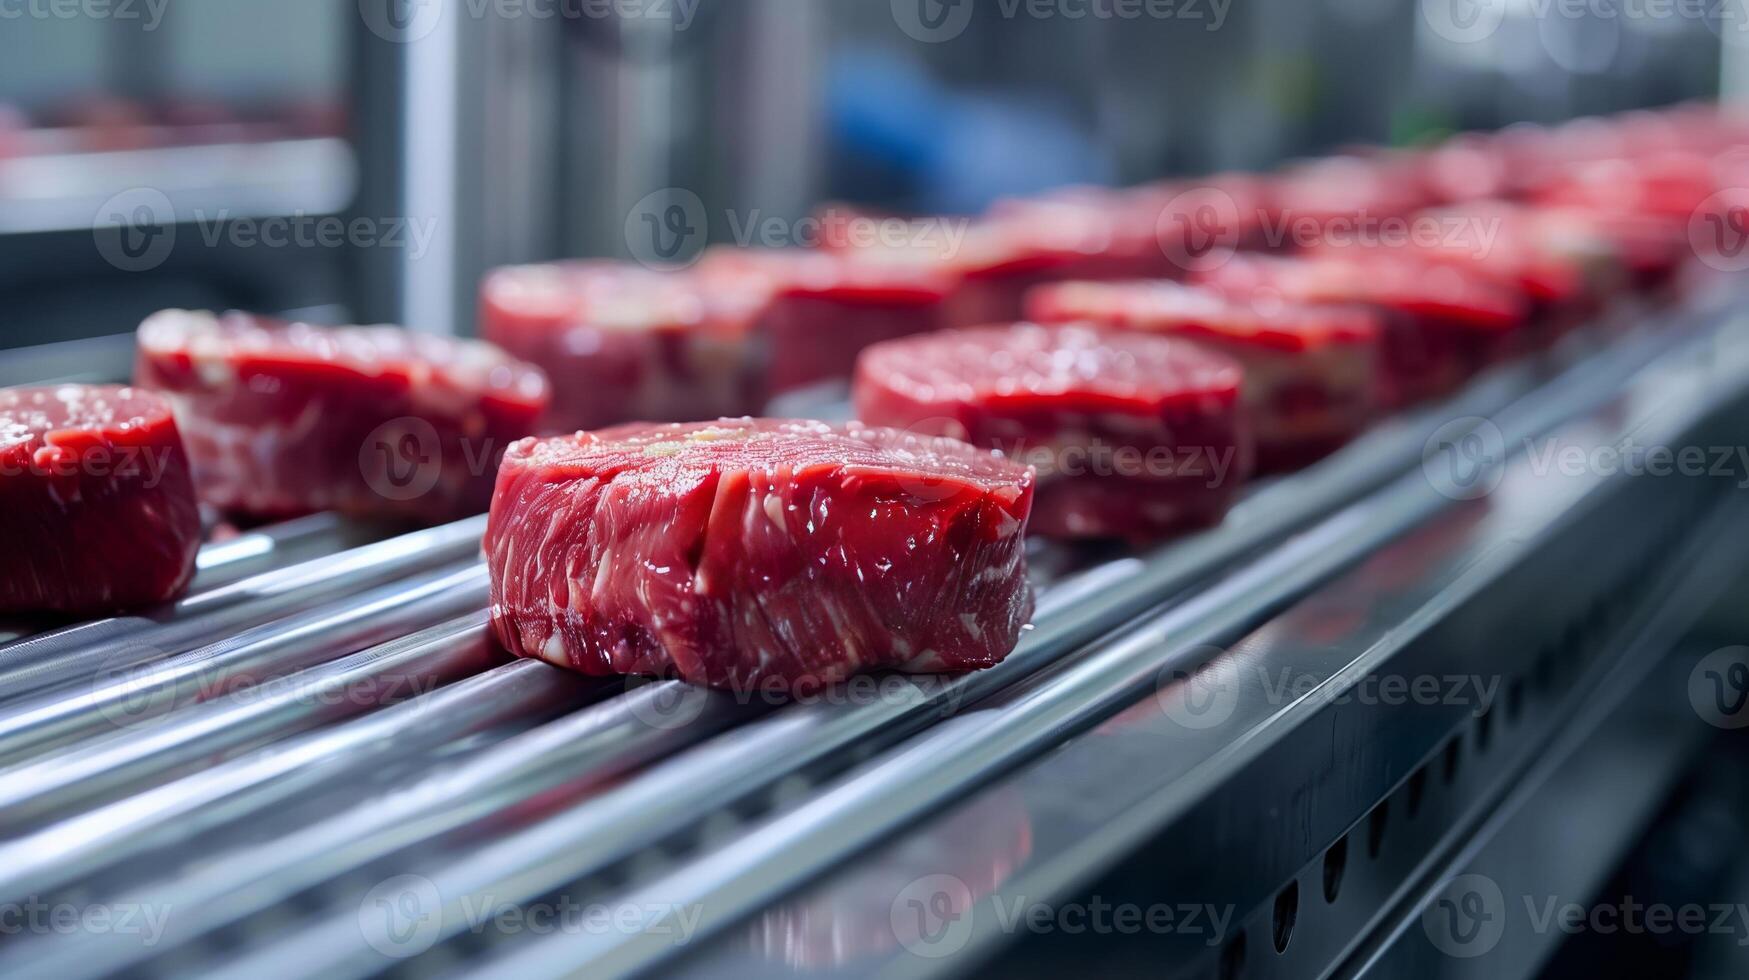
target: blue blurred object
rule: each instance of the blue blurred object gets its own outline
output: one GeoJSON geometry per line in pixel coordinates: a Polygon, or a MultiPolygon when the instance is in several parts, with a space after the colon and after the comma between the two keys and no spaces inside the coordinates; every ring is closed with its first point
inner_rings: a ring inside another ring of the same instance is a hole
{"type": "Polygon", "coordinates": [[[829,130],[842,184],[830,189],[834,196],[930,212],[974,212],[998,197],[1035,193],[1066,184],[1110,182],[1115,168],[1106,154],[1071,119],[1020,94],[959,93],[940,84],[918,63],[877,48],[853,47],[833,59],[828,82],[829,130]]]}

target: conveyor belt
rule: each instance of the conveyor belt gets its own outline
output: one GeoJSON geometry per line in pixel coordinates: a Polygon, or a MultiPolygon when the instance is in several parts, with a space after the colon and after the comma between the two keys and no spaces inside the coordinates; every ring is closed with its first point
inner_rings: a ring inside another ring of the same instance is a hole
{"type": "MultiPolygon", "coordinates": [[[[530,903],[565,888],[634,907],[701,907],[698,937],[723,936],[802,887],[1039,759],[1153,691],[1164,668],[1191,669],[1460,503],[1435,492],[1422,467],[1466,462],[1427,455],[1450,441],[1454,425],[1486,426],[1509,446],[1558,430],[1679,433],[1749,385],[1738,326],[1714,303],[1683,310],[1626,313],[1538,359],[1493,370],[1452,402],[1391,420],[1319,466],[1256,487],[1221,526],[1144,554],[1115,556],[1051,548],[1034,557],[1042,594],[1035,626],[1002,666],[962,676],[869,678],[787,706],[665,682],[583,680],[536,662],[506,663],[486,638],[479,518],[311,558],[291,545],[334,529],[243,537],[203,552],[201,591],[161,611],[34,635],[0,649],[0,900],[165,910],[161,933],[150,940],[118,930],[16,936],[0,947],[0,975],[72,977],[228,969],[236,975],[358,976],[405,964],[419,973],[478,958],[515,977],[653,969],[688,951],[644,932],[496,942],[473,934],[470,902],[530,903]],[[380,938],[404,908],[369,901],[407,874],[418,883],[418,942],[385,950],[380,938]]],[[[1590,499],[1591,489],[1534,498],[1550,526],[1590,499]]]]}

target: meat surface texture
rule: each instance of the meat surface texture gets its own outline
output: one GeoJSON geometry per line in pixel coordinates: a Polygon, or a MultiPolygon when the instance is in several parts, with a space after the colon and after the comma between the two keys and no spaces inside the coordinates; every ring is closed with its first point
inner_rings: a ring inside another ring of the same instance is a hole
{"type": "Polygon", "coordinates": [[[741,418],[689,424],[637,424],[515,443],[504,456],[485,540],[495,632],[510,651],[590,674],[670,675],[717,687],[788,694],[874,668],[933,673],[992,666],[1012,649],[1031,611],[1023,540],[1034,489],[1029,469],[961,443],[852,424],[741,418]]]}
{"type": "Polygon", "coordinates": [[[628,421],[691,421],[758,411],[765,401],[763,355],[754,327],[769,294],[763,279],[719,277],[707,286],[694,269],[666,272],[606,261],[577,261],[502,268],[489,273],[482,285],[480,320],[481,337],[546,370],[555,390],[543,431],[568,432],[628,421]]]}
{"type": "Polygon", "coordinates": [[[0,535],[6,540],[5,559],[0,561],[0,612],[103,615],[167,600],[182,592],[192,576],[202,528],[188,461],[168,402],[146,391],[114,386],[63,385],[38,388],[0,389],[0,535]]]}
{"type": "Polygon", "coordinates": [[[764,390],[777,394],[826,381],[848,381],[859,350],[874,343],[938,328],[955,280],[943,271],[924,263],[874,261],[853,252],[795,249],[744,249],[724,247],[707,250],[697,267],[697,276],[708,290],[731,293],[759,290],[767,294],[756,320],[758,337],[768,355],[764,390]]]}
{"type": "Polygon", "coordinates": [[[1080,326],[1017,325],[953,330],[876,345],[860,357],[852,394],[858,416],[867,423],[900,427],[926,435],[947,435],[997,450],[1038,470],[1040,483],[1031,528],[1052,537],[1121,538],[1139,542],[1220,521],[1253,466],[1253,445],[1240,405],[1241,367],[1230,358],[1179,339],[1122,331],[1098,331],[1080,326]]]}
{"type": "Polygon", "coordinates": [[[1258,471],[1279,472],[1308,464],[1348,442],[1370,423],[1378,412],[1380,316],[1361,307],[1309,306],[1259,298],[1233,299],[1214,291],[1163,281],[1118,283],[1068,283],[1038,288],[1029,297],[1029,314],[1034,321],[1062,323],[1088,322],[1112,329],[1136,330],[1191,341],[1230,356],[1245,369],[1242,398],[1256,446],[1258,471]]]}
{"type": "Polygon", "coordinates": [[[323,510],[424,522],[446,521],[485,511],[490,501],[497,459],[511,442],[534,432],[549,399],[542,372],[487,343],[435,336],[387,326],[330,328],[270,322],[250,315],[165,311],[141,324],[135,382],[166,395],[184,432],[201,499],[228,513],[272,519],[323,510]]]}
{"type": "Polygon", "coordinates": [[[1367,306],[1383,316],[1382,353],[1385,380],[1383,400],[1390,409],[1450,394],[1478,370],[1516,352],[1529,312],[1524,295],[1462,268],[1437,265],[1380,249],[1353,255],[1315,254],[1300,257],[1236,256],[1197,274],[1196,281],[1236,297],[1272,298],[1301,304],[1367,306]]]}

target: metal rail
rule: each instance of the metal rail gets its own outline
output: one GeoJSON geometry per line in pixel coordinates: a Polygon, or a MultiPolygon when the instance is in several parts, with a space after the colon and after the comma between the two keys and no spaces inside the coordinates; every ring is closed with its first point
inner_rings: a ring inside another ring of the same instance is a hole
{"type": "MultiPolygon", "coordinates": [[[[373,644],[391,640],[485,606],[489,585],[484,565],[473,564],[457,569],[442,569],[369,590],[355,597],[256,627],[204,647],[118,671],[100,669],[83,690],[50,690],[32,697],[0,705],[0,759],[9,765],[69,742],[139,726],[181,707],[202,702],[334,659],[373,644]]],[[[7,825],[7,816],[0,811],[0,833],[7,825]]]]}
{"type": "Polygon", "coordinates": [[[137,730],[119,731],[5,770],[0,783],[0,809],[14,825],[61,811],[74,804],[106,800],[258,744],[371,710],[484,670],[501,657],[488,638],[483,611],[294,674],[279,681],[244,689],[137,730]]]}
{"type": "MultiPolygon", "coordinates": [[[[578,706],[602,694],[603,686],[538,661],[523,660],[499,666],[422,697],[405,701],[326,731],[317,731],[226,761],[178,781],[141,792],[0,843],[0,894],[39,894],[154,849],[195,840],[213,830],[333,786],[333,781],[398,760],[426,756],[459,738],[505,724],[535,725],[558,711],[578,706]]],[[[598,710],[540,730],[575,739],[579,748],[613,726],[598,710]]],[[[397,799],[397,812],[411,825],[426,817],[426,795],[415,792],[397,799]]],[[[313,859],[347,848],[350,839],[329,839],[313,859]]],[[[630,710],[628,699],[616,699],[610,711],[630,710]]],[[[281,846],[297,849],[298,841],[285,840],[281,846]]]]}
{"type": "Polygon", "coordinates": [[[486,521],[483,515],[258,574],[182,599],[152,613],[91,621],[23,639],[0,647],[0,703],[46,688],[84,680],[101,670],[120,670],[194,648],[300,610],[416,573],[461,561],[477,554],[486,521]]]}

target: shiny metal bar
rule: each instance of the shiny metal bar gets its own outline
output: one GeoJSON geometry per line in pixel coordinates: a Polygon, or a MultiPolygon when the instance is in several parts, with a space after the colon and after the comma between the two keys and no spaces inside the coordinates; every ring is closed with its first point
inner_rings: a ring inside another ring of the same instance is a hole
{"type": "MultiPolygon", "coordinates": [[[[117,671],[101,669],[85,688],[52,691],[0,705],[0,759],[9,765],[59,745],[136,726],[190,704],[213,700],[225,693],[405,635],[487,605],[488,579],[484,565],[476,563],[457,569],[443,569],[365,591],[359,595],[259,626],[188,652],[117,671]]],[[[7,825],[7,816],[0,811],[0,832],[7,825]]]]}
{"type": "MultiPolygon", "coordinates": [[[[603,683],[532,660],[519,660],[330,729],[287,740],[0,843],[0,895],[41,894],[81,878],[105,866],[169,845],[189,841],[230,823],[333,786],[336,777],[379,766],[391,759],[402,761],[499,724],[518,721],[535,722],[557,710],[574,707],[608,689],[603,683]]],[[[383,805],[409,824],[426,817],[427,794],[414,793],[387,800],[383,805]]],[[[564,734],[582,746],[608,724],[587,710],[565,723],[564,734]]],[[[443,778],[468,782],[468,765],[443,778]]],[[[335,851],[345,850],[349,837],[325,841],[335,851]]]]}
{"type": "Polygon", "coordinates": [[[89,804],[166,780],[187,767],[213,761],[262,741],[279,738],[377,708],[388,702],[419,694],[485,669],[500,656],[490,639],[484,610],[422,631],[181,712],[134,730],[122,731],[0,771],[0,809],[13,824],[39,820],[77,804],[89,804]]]}
{"type": "MultiPolygon", "coordinates": [[[[379,856],[528,802],[561,786],[576,795],[656,759],[675,753],[762,710],[680,682],[652,682],[498,744],[474,757],[348,808],[342,802],[334,818],[301,824],[303,809],[265,830],[267,841],[224,853],[190,873],[178,874],[140,890],[146,902],[176,909],[158,943],[164,949],[272,906],[379,856]]],[[[447,706],[473,706],[491,685],[520,684],[524,697],[549,698],[554,690],[575,691],[586,680],[534,661],[520,661],[322,735],[243,759],[42,829],[38,833],[0,846],[0,894],[37,894],[105,865],[240,819],[263,820],[262,809],[294,793],[311,791],[331,773],[313,771],[314,762],[363,750],[368,756],[347,769],[371,765],[394,747],[417,741],[407,722],[434,738],[446,728],[447,706]]],[[[114,971],[157,950],[141,947],[133,937],[85,936],[0,950],[0,975],[66,968],[81,974],[114,971]]],[[[327,786],[333,795],[349,795],[350,788],[327,786]]]]}
{"type": "Polygon", "coordinates": [[[190,586],[190,594],[197,594],[238,580],[245,577],[338,551],[365,542],[353,541],[359,532],[336,514],[325,512],[274,524],[244,533],[227,540],[203,545],[197,558],[196,575],[190,586]]]}
{"type": "Polygon", "coordinates": [[[100,669],[119,670],[191,649],[304,608],[415,573],[476,556],[486,521],[483,515],[256,575],[179,601],[148,614],[96,620],[24,639],[0,648],[0,703],[49,687],[89,678],[100,669]]]}

